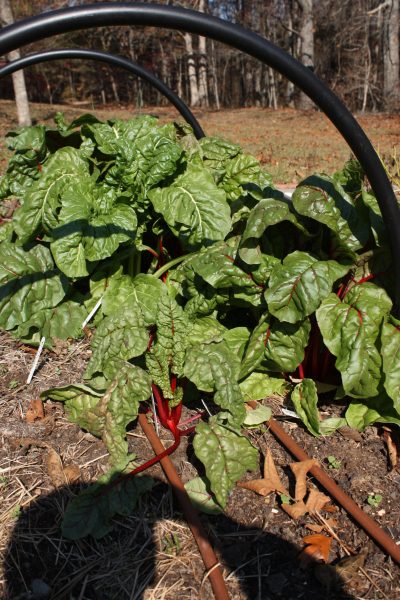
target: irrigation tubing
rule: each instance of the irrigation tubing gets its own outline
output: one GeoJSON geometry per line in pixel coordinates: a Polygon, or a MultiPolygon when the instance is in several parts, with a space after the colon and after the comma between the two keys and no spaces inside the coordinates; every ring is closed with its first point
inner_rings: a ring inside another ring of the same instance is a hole
{"type": "Polygon", "coordinates": [[[74,49],[68,48],[63,48],[30,54],[14,61],[10,62],[0,69],[0,79],[21,69],[41,63],[56,60],[74,60],[78,59],[99,61],[124,69],[132,74],[137,76],[146,81],[170,101],[192,128],[197,139],[204,137],[205,133],[193,113],[181,98],[151,72],[134,62],[125,58],[108,53],[92,50],[78,48],[74,49]]]}
{"type": "MultiPolygon", "coordinates": [[[[160,460],[161,465],[178,500],[198,547],[204,563],[214,594],[216,600],[229,600],[229,595],[223,575],[219,567],[219,562],[209,542],[199,517],[198,513],[194,508],[179,476],[170,458],[167,456],[160,460]]],[[[148,422],[145,414],[140,414],[138,418],[140,425],[156,454],[161,454],[165,449],[157,435],[152,425],[148,422]]]]}
{"type": "Polygon", "coordinates": [[[229,45],[254,57],[281,73],[308,95],[333,123],[346,141],[363,168],[378,201],[387,230],[393,258],[393,266],[395,286],[393,314],[400,319],[400,212],[394,192],[383,165],[367,136],[351,113],[331,90],[310,70],[285,51],[259,35],[236,24],[196,11],[168,5],[150,4],[142,3],[106,2],[95,4],[78,6],[45,12],[33,17],[25,19],[3,28],[0,32],[0,55],[4,55],[20,47],[55,35],[83,29],[106,26],[149,26],[175,29],[204,36],[229,45]]]}
{"type": "MultiPolygon", "coordinates": [[[[315,478],[325,489],[354,519],[366,532],[374,541],[378,545],[400,565],[400,548],[388,534],[347,495],[327,474],[323,469],[317,466],[313,466],[310,471],[315,478]]],[[[268,424],[271,431],[274,435],[297,460],[301,461],[310,459],[307,454],[283,429],[274,419],[270,419],[268,424]]]]}

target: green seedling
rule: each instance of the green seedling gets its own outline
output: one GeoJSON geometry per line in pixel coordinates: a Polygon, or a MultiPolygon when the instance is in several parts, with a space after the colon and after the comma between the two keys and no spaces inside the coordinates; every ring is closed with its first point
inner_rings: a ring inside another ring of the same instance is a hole
{"type": "Polygon", "coordinates": [[[8,388],[11,390],[16,389],[20,384],[21,383],[17,380],[11,380],[8,384],[8,388]]]}
{"type": "Polygon", "coordinates": [[[328,468],[331,469],[339,469],[341,466],[341,461],[337,459],[336,458],[335,456],[331,455],[326,458],[328,464],[328,468]]]}
{"type": "Polygon", "coordinates": [[[282,504],[291,504],[291,498],[285,494],[280,494],[280,499],[282,504]]]}
{"type": "Polygon", "coordinates": [[[367,500],[367,503],[374,508],[376,508],[381,504],[383,497],[382,499],[382,495],[373,493],[372,493],[368,496],[367,500]]]}

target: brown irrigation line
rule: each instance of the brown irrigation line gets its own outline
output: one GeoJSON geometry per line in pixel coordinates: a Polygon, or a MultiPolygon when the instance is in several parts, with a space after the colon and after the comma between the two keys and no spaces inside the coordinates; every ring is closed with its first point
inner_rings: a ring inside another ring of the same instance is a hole
{"type": "MultiPolygon", "coordinates": [[[[400,546],[397,546],[393,539],[383,531],[381,527],[354,502],[320,467],[315,466],[310,469],[311,473],[315,478],[325,489],[357,522],[378,545],[398,563],[400,563],[400,546]]],[[[294,457],[300,461],[310,459],[306,453],[283,429],[276,421],[270,418],[269,427],[271,431],[275,436],[287,449],[294,457]]]]}
{"type": "MultiPolygon", "coordinates": [[[[169,457],[167,456],[160,460],[161,465],[171,485],[178,500],[196,542],[203,560],[214,594],[216,600],[229,600],[229,596],[222,573],[219,567],[219,562],[209,542],[197,512],[194,508],[179,476],[169,457]]],[[[165,449],[152,426],[147,420],[145,414],[139,414],[139,422],[153,449],[156,454],[162,453],[165,449]]]]}

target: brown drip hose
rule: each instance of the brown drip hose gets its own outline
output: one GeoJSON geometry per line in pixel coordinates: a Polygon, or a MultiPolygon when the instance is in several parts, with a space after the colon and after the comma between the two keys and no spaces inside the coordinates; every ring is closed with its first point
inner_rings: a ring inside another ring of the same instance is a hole
{"type": "MultiPolygon", "coordinates": [[[[325,489],[356,521],[366,532],[386,553],[390,555],[395,562],[400,563],[400,548],[389,535],[384,532],[382,528],[353,501],[325,472],[322,468],[315,466],[310,469],[311,473],[315,478],[325,489]]],[[[270,430],[275,436],[297,460],[301,461],[310,459],[306,453],[283,429],[276,421],[271,418],[268,423],[270,430]]]]}
{"type": "MultiPolygon", "coordinates": [[[[219,567],[219,562],[209,542],[197,512],[194,508],[179,476],[169,457],[165,456],[160,462],[165,474],[168,479],[179,502],[194,538],[197,544],[205,566],[207,571],[206,574],[210,581],[214,594],[216,600],[230,600],[227,588],[221,571],[219,567]]],[[[160,455],[165,449],[153,427],[147,420],[145,414],[140,414],[138,420],[155,453],[160,455]]]]}

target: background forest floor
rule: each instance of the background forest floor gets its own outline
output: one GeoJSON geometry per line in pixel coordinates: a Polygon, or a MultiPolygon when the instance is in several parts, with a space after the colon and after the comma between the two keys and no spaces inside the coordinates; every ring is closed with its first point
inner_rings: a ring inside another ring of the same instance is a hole
{"type": "MultiPolygon", "coordinates": [[[[219,136],[239,144],[248,152],[257,157],[271,174],[275,183],[293,185],[307,175],[318,171],[330,174],[341,168],[350,155],[350,149],[330,121],[319,111],[299,111],[292,109],[278,109],[245,108],[217,111],[193,110],[195,115],[207,134],[219,136]]],[[[77,107],[63,105],[31,104],[32,118],[50,125],[57,111],[63,111],[69,121],[86,112],[92,112],[102,120],[113,118],[127,118],[141,113],[158,115],[162,121],[182,118],[173,107],[147,107],[140,109],[111,106],[94,109],[90,104],[77,107]]],[[[357,114],[357,120],[364,129],[379,154],[386,159],[395,153],[400,156],[400,115],[378,114],[357,114]]],[[[0,132],[4,134],[17,125],[14,102],[2,100],[0,104],[0,132]]],[[[0,139],[0,172],[4,168],[7,154],[3,143],[0,139]]]]}
{"type": "MultiPolygon", "coordinates": [[[[90,354],[90,340],[63,342],[53,353],[45,349],[31,385],[25,383],[33,358],[32,349],[17,342],[8,333],[0,333],[0,566],[0,597],[6,600],[175,600],[210,600],[212,592],[197,549],[159,466],[154,466],[149,472],[157,481],[154,491],[130,517],[116,519],[114,531],[101,540],[88,539],[72,542],[61,538],[59,526],[67,504],[81,487],[97,479],[107,468],[107,452],[102,442],[67,421],[61,404],[46,401],[43,418],[28,424],[26,416],[31,403],[46,388],[79,381],[90,354]],[[80,480],[67,485],[55,479],[49,458],[59,455],[59,470],[72,464],[80,480]]],[[[334,562],[345,556],[343,544],[361,557],[367,577],[358,571],[359,562],[349,562],[343,573],[346,582],[331,581],[325,572],[299,566],[299,551],[304,546],[303,537],[319,524],[307,516],[293,522],[281,509],[273,496],[264,498],[242,488],[234,488],[224,516],[202,518],[222,566],[232,600],[319,599],[375,600],[399,598],[398,568],[367,537],[334,502],[333,515],[323,513],[326,518],[334,517],[337,537],[332,543],[329,560],[334,562]]],[[[302,113],[291,110],[242,109],[219,112],[195,112],[208,135],[220,135],[239,143],[263,161],[277,183],[291,185],[305,175],[320,170],[331,172],[339,168],[349,156],[349,149],[324,116],[317,112],[302,113]]],[[[265,399],[283,426],[310,455],[318,459],[342,488],[399,543],[400,539],[399,504],[400,472],[390,463],[383,427],[370,427],[362,434],[352,431],[337,432],[330,437],[317,439],[310,436],[298,422],[283,417],[280,403],[265,399]],[[383,497],[375,505],[369,501],[379,496],[383,497]]],[[[400,116],[364,115],[358,119],[381,154],[400,153],[400,116]]],[[[280,474],[286,480],[290,474],[288,464],[293,460],[264,427],[250,433],[252,441],[264,455],[270,448],[280,474]]],[[[57,110],[63,110],[70,119],[93,109],[32,105],[34,119],[49,123],[57,110]]],[[[183,444],[172,458],[183,480],[187,481],[195,475],[191,460],[191,447],[183,444]]],[[[129,432],[130,449],[144,460],[152,455],[140,429],[129,432]]],[[[4,133],[16,125],[13,103],[2,101],[0,105],[0,133],[4,133]]],[[[101,119],[129,116],[130,111],[112,107],[94,111],[101,119]]],[[[177,117],[174,110],[153,108],[149,111],[165,120],[177,117]]],[[[2,142],[0,172],[4,169],[7,152],[2,142]]],[[[333,408],[321,405],[326,417],[333,408]]],[[[162,432],[162,440],[169,445],[168,433],[162,432]]]]}

